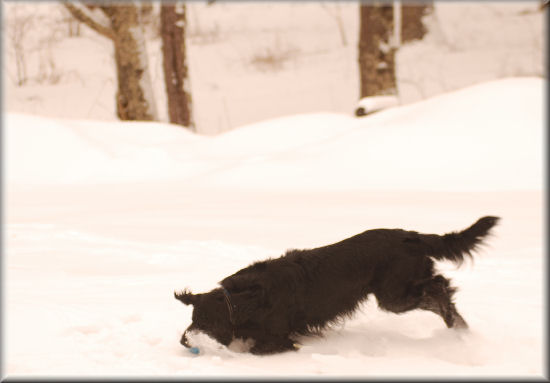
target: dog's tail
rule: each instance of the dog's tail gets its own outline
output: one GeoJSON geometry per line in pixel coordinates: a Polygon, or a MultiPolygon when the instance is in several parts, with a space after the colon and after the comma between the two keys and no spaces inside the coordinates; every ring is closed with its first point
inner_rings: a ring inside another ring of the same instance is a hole
{"type": "Polygon", "coordinates": [[[440,260],[446,259],[461,265],[466,255],[472,258],[472,252],[478,250],[479,246],[482,245],[486,237],[490,234],[491,230],[498,222],[501,218],[493,216],[486,216],[481,218],[467,229],[459,232],[453,232],[443,235],[428,235],[422,236],[422,241],[427,245],[425,254],[435,259],[440,260]]]}

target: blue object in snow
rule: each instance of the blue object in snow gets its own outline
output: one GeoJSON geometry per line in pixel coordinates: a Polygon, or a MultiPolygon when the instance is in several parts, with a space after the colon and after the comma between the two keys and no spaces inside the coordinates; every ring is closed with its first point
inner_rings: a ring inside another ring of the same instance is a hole
{"type": "Polygon", "coordinates": [[[196,347],[192,347],[188,349],[190,350],[189,351],[194,354],[199,354],[199,349],[196,347]]]}

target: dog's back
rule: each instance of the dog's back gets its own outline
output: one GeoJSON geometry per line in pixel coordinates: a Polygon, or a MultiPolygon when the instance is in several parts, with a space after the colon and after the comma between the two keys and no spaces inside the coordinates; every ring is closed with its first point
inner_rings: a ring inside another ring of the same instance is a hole
{"type": "Polygon", "coordinates": [[[481,218],[468,228],[459,232],[453,232],[443,235],[419,233],[415,231],[408,231],[400,229],[377,229],[369,230],[334,244],[320,248],[306,251],[312,256],[332,255],[336,256],[353,253],[358,256],[375,257],[387,257],[397,253],[401,255],[424,255],[439,260],[446,259],[458,263],[463,263],[465,256],[472,256],[472,252],[476,251],[489,234],[491,229],[498,223],[499,217],[486,216],[481,218]]]}
{"type": "Polygon", "coordinates": [[[260,285],[269,292],[273,304],[277,304],[275,297],[281,295],[288,297],[281,301],[282,306],[276,310],[282,311],[295,311],[296,326],[302,332],[312,328],[322,328],[327,324],[344,316],[352,314],[360,303],[367,298],[369,293],[374,293],[379,301],[395,301],[397,296],[405,296],[417,287],[419,281],[430,280],[434,274],[433,259],[440,260],[446,259],[460,264],[468,256],[480,246],[492,227],[498,222],[498,217],[487,216],[482,218],[465,230],[442,235],[421,233],[399,229],[377,229],[369,230],[339,242],[314,249],[291,250],[279,258],[258,262],[225,279],[221,284],[231,291],[240,285],[235,277],[248,285],[252,283],[260,285]]]}

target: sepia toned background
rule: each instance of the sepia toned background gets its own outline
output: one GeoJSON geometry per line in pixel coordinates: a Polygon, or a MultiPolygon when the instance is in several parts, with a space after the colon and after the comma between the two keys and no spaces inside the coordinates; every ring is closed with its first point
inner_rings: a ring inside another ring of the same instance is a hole
{"type": "Polygon", "coordinates": [[[546,24],[548,8],[545,2],[421,2],[399,8],[400,2],[238,2],[218,1],[165,4],[160,2],[108,3],[2,1],[2,164],[3,168],[2,283],[2,375],[9,378],[104,377],[147,378],[375,378],[546,378],[546,235],[546,24]],[[257,357],[238,347],[226,348],[204,335],[192,340],[200,351],[196,356],[179,344],[181,333],[191,323],[191,310],[173,298],[173,291],[189,288],[198,293],[213,289],[221,279],[257,260],[280,256],[289,248],[311,248],[333,243],[369,229],[384,227],[442,234],[466,228],[484,214],[502,217],[488,243],[460,268],[441,261],[437,268],[457,284],[456,305],[471,327],[467,334],[448,330],[436,314],[419,310],[397,315],[379,310],[375,297],[368,297],[354,317],[328,329],[322,337],[305,338],[299,352],[257,357]]]}

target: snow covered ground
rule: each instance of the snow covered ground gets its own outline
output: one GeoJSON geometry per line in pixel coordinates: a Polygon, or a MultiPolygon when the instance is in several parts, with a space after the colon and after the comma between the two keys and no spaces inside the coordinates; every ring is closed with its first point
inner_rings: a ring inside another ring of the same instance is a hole
{"type": "MultiPolygon", "coordinates": [[[[310,377],[493,377],[546,376],[545,327],[545,173],[544,88],[544,59],[544,14],[537,11],[537,1],[464,3],[436,2],[436,16],[429,19],[430,31],[423,41],[404,46],[396,57],[401,106],[360,119],[353,118],[358,86],[356,59],[358,16],[356,3],[220,3],[210,7],[201,2],[189,3],[190,53],[195,118],[202,136],[165,123],[117,123],[114,101],[115,83],[110,42],[85,29],[81,37],[64,38],[62,18],[55,3],[3,3],[3,161],[3,375],[11,377],[53,376],[100,377],[310,377]],[[354,318],[326,333],[326,337],[304,339],[300,352],[261,357],[234,352],[200,336],[201,355],[192,355],[179,344],[181,333],[190,323],[190,308],[173,299],[173,291],[188,287],[199,293],[214,288],[219,280],[256,260],[277,256],[289,248],[319,247],[375,227],[397,227],[435,234],[463,229],[487,213],[503,217],[488,245],[473,261],[458,269],[444,262],[439,267],[458,284],[457,307],[469,323],[472,331],[462,334],[447,330],[438,316],[421,310],[399,315],[382,313],[371,298],[354,318]],[[16,87],[10,26],[31,14],[25,42],[29,84],[16,87]],[[344,35],[339,34],[338,19],[342,22],[344,35]]],[[[158,38],[150,38],[148,47],[159,112],[167,121],[158,38]]]]}
{"type": "Polygon", "coordinates": [[[7,112],[4,119],[3,373],[10,377],[52,376],[199,377],[432,377],[539,377],[545,374],[544,219],[544,80],[537,78],[512,78],[478,85],[358,119],[335,113],[301,114],[245,126],[217,136],[199,136],[164,123],[124,123],[40,117],[7,112]],[[189,286],[196,293],[214,288],[219,280],[253,261],[281,254],[285,249],[323,246],[370,228],[397,227],[436,234],[463,229],[487,213],[503,217],[487,247],[462,269],[443,262],[439,267],[461,288],[456,297],[457,307],[471,326],[470,333],[449,331],[435,314],[419,311],[398,315],[381,312],[372,297],[352,320],[327,332],[324,338],[306,338],[299,352],[262,357],[227,350],[206,337],[200,337],[201,355],[192,355],[178,343],[182,331],[189,325],[191,310],[173,298],[173,291],[189,286]]]}

